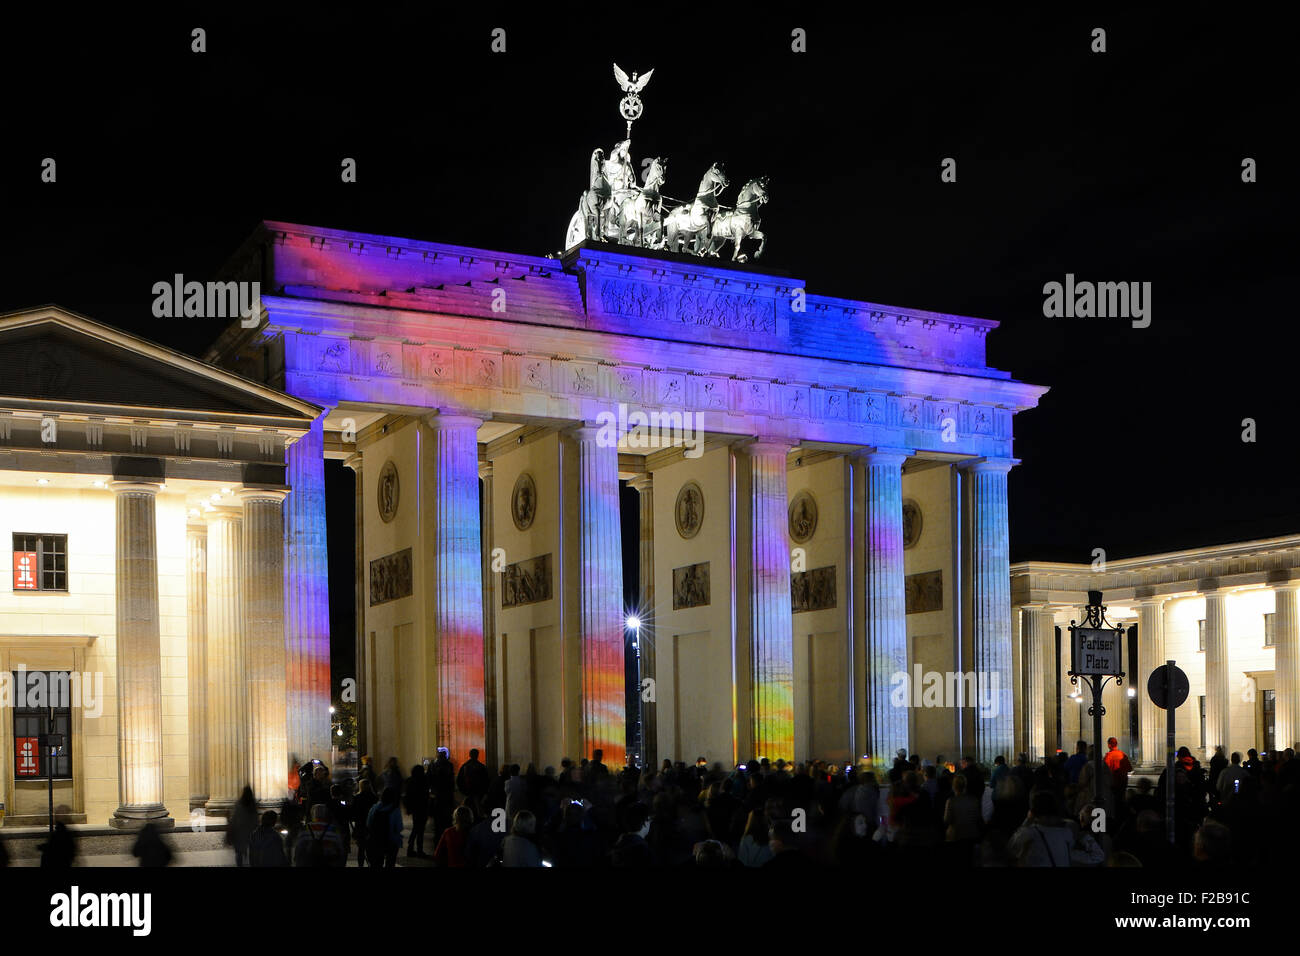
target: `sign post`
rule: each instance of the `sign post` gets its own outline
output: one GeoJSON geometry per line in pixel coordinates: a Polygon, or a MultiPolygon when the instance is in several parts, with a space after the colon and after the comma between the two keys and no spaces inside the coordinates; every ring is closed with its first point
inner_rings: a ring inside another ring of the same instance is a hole
{"type": "Polygon", "coordinates": [[[1107,680],[1114,678],[1119,685],[1125,676],[1122,667],[1122,643],[1123,627],[1109,625],[1105,618],[1105,607],[1101,605],[1102,591],[1089,591],[1089,602],[1083,623],[1077,626],[1073,620],[1070,624],[1072,659],[1069,675],[1072,683],[1077,685],[1082,677],[1092,691],[1092,703],[1089,709],[1094,725],[1094,804],[1103,808],[1106,834],[1112,815],[1110,786],[1103,786],[1104,770],[1102,743],[1102,718],[1106,712],[1102,702],[1102,691],[1107,680]]]}
{"type": "Polygon", "coordinates": [[[1166,787],[1165,800],[1167,838],[1171,845],[1175,843],[1175,779],[1176,747],[1175,727],[1177,707],[1186,701],[1190,688],[1187,676],[1172,660],[1167,660],[1165,665],[1154,670],[1148,680],[1148,694],[1153,703],[1166,711],[1167,744],[1166,765],[1166,787]]]}
{"type": "MultiPolygon", "coordinates": [[[[1171,706],[1166,706],[1167,743],[1166,778],[1166,830],[1168,843],[1172,846],[1176,844],[1175,812],[1176,772],[1175,768],[1176,756],[1176,740],[1175,731],[1177,702],[1170,701],[1171,706]]],[[[1173,696],[1173,690],[1176,686],[1176,673],[1180,673],[1173,660],[1166,660],[1166,688],[1169,692],[1169,696],[1173,696]]]]}

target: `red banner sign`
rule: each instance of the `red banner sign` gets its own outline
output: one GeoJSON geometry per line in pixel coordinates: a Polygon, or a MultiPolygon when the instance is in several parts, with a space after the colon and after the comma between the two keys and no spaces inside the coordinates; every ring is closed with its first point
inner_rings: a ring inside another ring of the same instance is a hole
{"type": "Polygon", "coordinates": [[[37,589],[36,571],[37,567],[37,552],[14,551],[13,556],[14,589],[37,589]]]}
{"type": "Polygon", "coordinates": [[[39,746],[39,737],[16,737],[15,742],[15,756],[16,760],[15,777],[41,777],[39,746]]]}

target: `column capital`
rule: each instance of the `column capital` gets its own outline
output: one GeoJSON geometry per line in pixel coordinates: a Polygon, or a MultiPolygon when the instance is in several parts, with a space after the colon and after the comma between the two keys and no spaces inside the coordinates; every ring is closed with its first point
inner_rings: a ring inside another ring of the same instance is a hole
{"type": "Polygon", "coordinates": [[[582,420],[560,430],[565,434],[580,442],[595,442],[603,447],[608,445],[617,451],[617,442],[622,436],[618,433],[616,424],[608,422],[594,422],[590,420],[582,420]],[[612,431],[614,442],[610,445],[608,438],[612,431]]]}
{"type": "Polygon", "coordinates": [[[874,446],[855,450],[850,456],[868,465],[887,465],[896,464],[901,467],[907,460],[915,454],[914,449],[908,449],[874,446]]]}
{"type": "Polygon", "coordinates": [[[493,471],[493,464],[491,460],[478,461],[478,477],[485,480],[492,477],[493,471]]]}
{"type": "Polygon", "coordinates": [[[653,482],[651,473],[647,473],[639,475],[629,480],[628,484],[640,494],[645,491],[652,490],[653,482]]]}
{"type": "Polygon", "coordinates": [[[754,436],[743,442],[743,447],[747,453],[788,454],[799,443],[795,440],[787,438],[770,436],[754,436]]]}
{"type": "Polygon", "coordinates": [[[363,465],[363,455],[360,451],[351,455],[343,461],[344,466],[352,470],[358,475],[361,473],[363,465]]]}
{"type": "Polygon", "coordinates": [[[437,410],[422,417],[420,422],[433,429],[467,428],[471,427],[477,430],[489,416],[483,413],[472,413],[459,409],[448,408],[437,410]]]}
{"type": "Polygon", "coordinates": [[[268,500],[278,502],[283,501],[290,493],[289,489],[266,487],[242,487],[236,490],[235,495],[241,502],[246,502],[258,500],[268,500]]]}
{"type": "Polygon", "coordinates": [[[109,488],[115,495],[136,494],[155,496],[163,486],[163,482],[152,482],[140,480],[125,480],[121,481],[109,481],[109,488]]]}
{"type": "Polygon", "coordinates": [[[981,458],[966,459],[956,462],[956,466],[961,470],[977,474],[984,473],[1000,473],[1005,474],[1022,462],[1018,459],[983,457],[981,458]]]}
{"type": "Polygon", "coordinates": [[[1134,593],[1134,602],[1140,606],[1150,606],[1161,607],[1170,599],[1165,596],[1157,595],[1153,587],[1137,587],[1134,593]]]}

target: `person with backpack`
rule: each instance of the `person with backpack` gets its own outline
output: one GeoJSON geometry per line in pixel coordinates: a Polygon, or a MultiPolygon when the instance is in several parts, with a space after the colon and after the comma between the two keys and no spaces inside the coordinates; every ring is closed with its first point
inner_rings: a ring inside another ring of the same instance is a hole
{"type": "Polygon", "coordinates": [[[298,836],[294,852],[294,867],[324,868],[346,866],[346,858],[343,842],[336,825],[331,822],[328,803],[317,803],[311,809],[311,821],[298,836]]]}
{"type": "Polygon", "coordinates": [[[395,867],[398,853],[401,847],[403,823],[400,805],[400,792],[397,787],[392,785],[385,787],[379,803],[370,809],[366,822],[366,854],[372,867],[395,867]]]}

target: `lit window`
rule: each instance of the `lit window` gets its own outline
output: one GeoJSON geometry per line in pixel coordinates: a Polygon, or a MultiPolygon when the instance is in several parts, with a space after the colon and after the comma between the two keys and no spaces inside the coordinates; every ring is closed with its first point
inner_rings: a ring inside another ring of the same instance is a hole
{"type": "Polygon", "coordinates": [[[1202,619],[1197,621],[1198,631],[1198,650],[1203,653],[1206,649],[1206,637],[1205,620],[1202,619]]]}
{"type": "Polygon", "coordinates": [[[13,538],[13,590],[18,591],[67,591],[67,535],[14,533],[13,538]]]}
{"type": "Polygon", "coordinates": [[[1275,646],[1276,641],[1275,626],[1275,613],[1267,613],[1262,616],[1264,616],[1264,647],[1275,646]]]}

